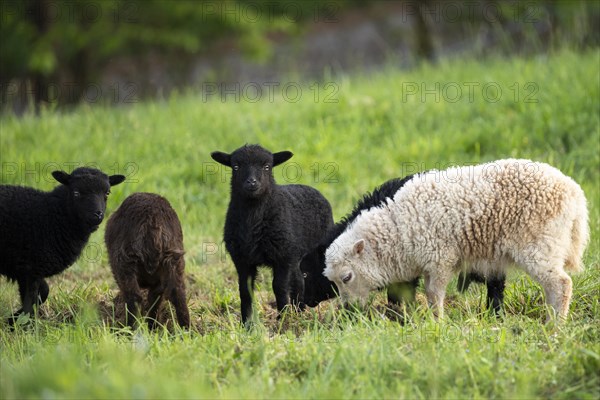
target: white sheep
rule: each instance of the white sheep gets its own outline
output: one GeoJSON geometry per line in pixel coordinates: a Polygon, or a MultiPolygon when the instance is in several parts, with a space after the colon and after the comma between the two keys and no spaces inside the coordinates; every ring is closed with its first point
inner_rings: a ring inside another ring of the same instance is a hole
{"type": "Polygon", "coordinates": [[[588,215],[585,195],[578,184],[555,168],[546,164],[527,160],[506,159],[475,166],[459,167],[425,173],[408,182],[386,205],[363,212],[345,232],[337,238],[327,250],[325,276],[336,284],[345,303],[359,300],[363,306],[370,292],[397,282],[408,282],[424,274],[426,297],[436,316],[443,317],[443,304],[446,288],[454,273],[463,270],[477,272],[484,276],[493,276],[504,270],[511,264],[515,264],[539,282],[546,294],[546,301],[561,318],[566,318],[572,293],[572,281],[565,271],[579,272],[582,268],[581,259],[589,238],[588,215]]]}

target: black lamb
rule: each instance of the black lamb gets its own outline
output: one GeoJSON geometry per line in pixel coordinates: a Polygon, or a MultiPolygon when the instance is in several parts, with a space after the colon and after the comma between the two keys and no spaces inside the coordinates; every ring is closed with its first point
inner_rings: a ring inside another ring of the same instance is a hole
{"type": "Polygon", "coordinates": [[[110,187],[119,184],[126,178],[122,175],[108,176],[97,169],[82,167],[74,170],[71,174],[61,171],[55,171],[51,174],[60,184],[50,192],[44,192],[28,187],[0,185],[0,274],[18,283],[22,306],[8,321],[12,324],[21,313],[33,313],[33,305],[40,305],[46,301],[49,290],[45,278],[58,274],[74,263],[81,253],[90,236],[98,227],[103,220],[110,187]]]}
{"type": "MultiPolygon", "coordinates": [[[[372,193],[366,193],[358,202],[352,211],[344,217],[329,230],[320,243],[302,258],[300,266],[304,277],[304,301],[307,306],[314,307],[322,301],[335,297],[337,293],[337,288],[333,282],[328,280],[323,274],[325,267],[325,253],[327,249],[336,238],[345,231],[348,225],[352,223],[361,212],[385,204],[387,198],[393,198],[397,191],[416,175],[410,175],[403,178],[392,179],[375,188],[372,193]]],[[[500,311],[503,299],[505,277],[501,275],[487,280],[475,273],[461,274],[459,278],[459,289],[462,291],[466,290],[471,282],[487,283],[487,305],[496,312],[500,311]]],[[[419,280],[418,278],[410,282],[394,284],[387,288],[388,303],[401,304],[403,300],[413,301],[419,280]]]]}
{"type": "Polygon", "coordinates": [[[211,155],[214,160],[232,169],[231,186],[231,196],[224,229],[224,239],[225,245],[236,267],[241,301],[241,322],[246,323],[252,315],[252,294],[258,266],[270,266],[274,272],[272,286],[275,294],[277,307],[279,314],[288,303],[303,308],[304,281],[299,266],[301,257],[318,243],[323,235],[334,224],[330,204],[317,189],[303,185],[276,185],[272,172],[272,168],[290,159],[293,154],[288,151],[272,153],[258,145],[245,145],[232,153],[214,152],[211,155]]]}

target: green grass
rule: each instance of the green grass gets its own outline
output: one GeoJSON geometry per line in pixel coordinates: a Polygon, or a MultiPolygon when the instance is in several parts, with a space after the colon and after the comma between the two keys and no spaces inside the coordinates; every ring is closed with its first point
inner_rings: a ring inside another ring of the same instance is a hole
{"type": "Polygon", "coordinates": [[[173,327],[168,306],[163,312],[166,328],[154,332],[119,329],[115,320],[123,310],[113,304],[117,292],[103,243],[103,228],[93,235],[83,256],[63,274],[50,279],[50,296],[34,322],[11,331],[3,322],[19,304],[16,285],[0,279],[0,398],[182,398],[347,398],[597,398],[600,394],[600,295],[600,206],[600,107],[599,56],[597,50],[584,53],[566,51],[524,59],[452,60],[406,72],[390,67],[378,73],[337,77],[327,91],[322,84],[317,101],[308,83],[299,102],[287,102],[279,96],[257,102],[203,101],[200,95],[186,94],[164,101],[110,109],[83,106],[68,114],[46,112],[40,117],[0,118],[1,181],[49,189],[54,186],[49,173],[54,169],[92,163],[109,172],[127,173],[128,181],[112,190],[107,211],[108,215],[130,194],[141,190],[165,194],[180,215],[185,237],[189,304],[194,328],[188,333],[173,327]],[[456,293],[454,281],[449,288],[445,320],[437,324],[426,309],[422,291],[404,326],[384,306],[384,294],[375,294],[371,308],[361,315],[347,315],[334,300],[300,314],[289,313],[281,322],[275,319],[269,271],[261,272],[256,308],[260,324],[249,333],[239,326],[239,303],[235,270],[220,241],[229,192],[228,174],[209,159],[211,150],[231,151],[243,144],[257,142],[274,151],[291,150],[296,156],[275,171],[277,181],[315,185],[331,201],[336,219],[344,215],[363,193],[388,179],[420,170],[511,157],[523,157],[551,163],[578,181],[588,196],[592,239],[585,256],[585,271],[574,277],[574,293],[569,320],[559,329],[544,325],[543,295],[539,286],[517,270],[508,276],[504,318],[497,319],[482,313],[486,289],[475,285],[464,295],[456,293]],[[430,90],[438,83],[441,91],[439,102],[431,92],[421,99],[421,85],[430,90]],[[323,101],[336,87],[335,104],[323,101]],[[494,103],[494,87],[502,88],[502,96],[494,103]],[[462,96],[454,102],[456,86],[462,87],[462,96]],[[467,84],[475,89],[471,101],[467,84]],[[418,87],[416,96],[406,93],[418,87]]]}

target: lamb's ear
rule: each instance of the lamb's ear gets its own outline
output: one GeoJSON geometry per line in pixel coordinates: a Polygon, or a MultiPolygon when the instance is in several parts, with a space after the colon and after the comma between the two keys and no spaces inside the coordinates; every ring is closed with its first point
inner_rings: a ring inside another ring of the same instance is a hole
{"type": "Polygon", "coordinates": [[[273,167],[274,167],[281,164],[290,159],[293,155],[293,153],[289,151],[282,151],[273,154],[273,167]]]}
{"type": "Polygon", "coordinates": [[[215,151],[211,153],[211,157],[216,161],[221,164],[226,166],[231,167],[231,156],[230,154],[218,151],[215,151]]]}
{"type": "Polygon", "coordinates": [[[123,175],[113,175],[109,176],[109,182],[110,186],[114,186],[119,184],[123,182],[124,181],[126,177],[123,175]]]}
{"type": "Polygon", "coordinates": [[[64,185],[68,185],[71,177],[71,175],[63,171],[58,171],[58,170],[52,172],[52,176],[60,183],[64,185]]]}
{"type": "Polygon", "coordinates": [[[365,247],[365,243],[364,239],[361,239],[354,243],[353,250],[354,254],[359,255],[361,255],[363,252],[365,247]]]}

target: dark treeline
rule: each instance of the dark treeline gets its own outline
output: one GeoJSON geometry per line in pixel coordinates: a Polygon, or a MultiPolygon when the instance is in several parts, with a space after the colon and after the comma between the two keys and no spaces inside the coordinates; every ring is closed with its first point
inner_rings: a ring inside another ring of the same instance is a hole
{"type": "MultiPolygon", "coordinates": [[[[275,65],[276,49],[287,43],[296,52],[286,53],[291,60],[282,69],[294,68],[295,60],[307,59],[316,71],[335,65],[351,68],[356,58],[342,59],[338,48],[317,59],[312,59],[301,48],[323,32],[351,30],[354,25],[368,21],[385,44],[377,55],[369,48],[363,53],[367,63],[375,64],[383,58],[400,54],[414,62],[432,62],[448,53],[469,50],[479,55],[543,51],[564,45],[580,48],[598,45],[600,8],[597,1],[516,1],[512,0],[452,1],[417,0],[409,1],[338,0],[328,1],[274,0],[235,1],[151,0],[2,0],[0,4],[0,108],[5,111],[21,112],[46,106],[64,106],[96,98],[99,91],[109,91],[123,102],[132,91],[126,78],[137,77],[135,97],[148,97],[159,94],[163,90],[200,84],[204,80],[222,81],[239,79],[234,70],[221,76],[219,68],[212,68],[209,74],[194,73],[199,58],[213,60],[233,52],[259,66],[275,65]],[[148,78],[150,68],[162,78],[148,78]]],[[[349,40],[333,46],[352,48],[361,44],[349,40]]]]}

